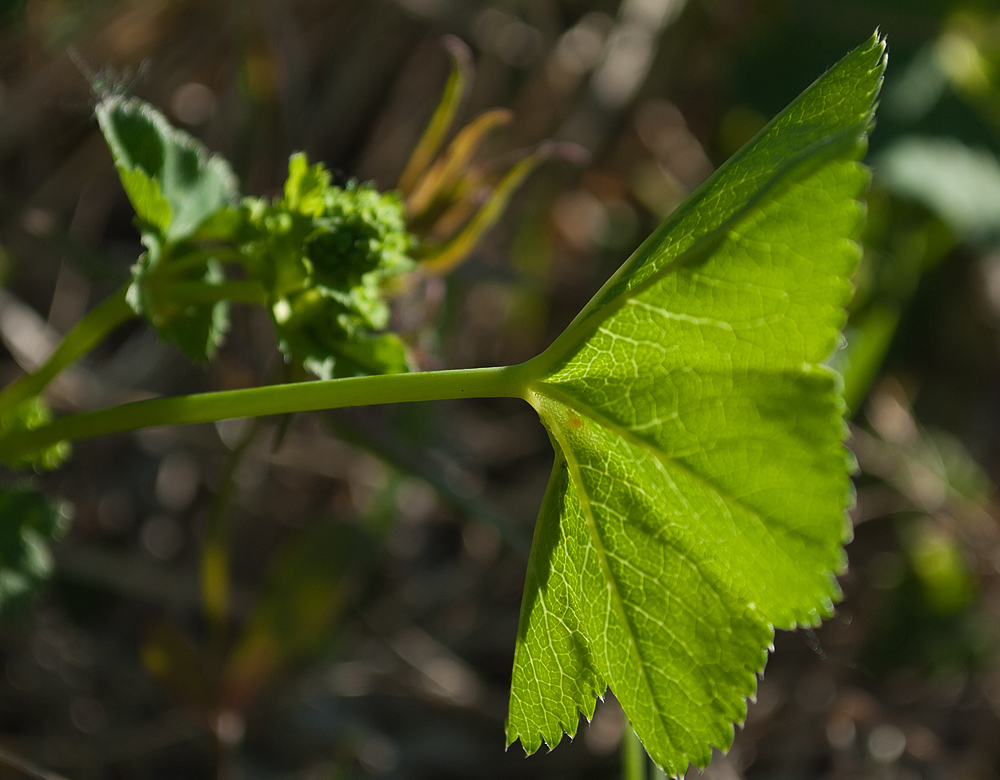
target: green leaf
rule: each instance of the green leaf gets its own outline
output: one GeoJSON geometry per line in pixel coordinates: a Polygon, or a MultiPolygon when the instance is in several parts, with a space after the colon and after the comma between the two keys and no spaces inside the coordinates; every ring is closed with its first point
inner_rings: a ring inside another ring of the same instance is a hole
{"type": "Polygon", "coordinates": [[[864,217],[859,198],[869,182],[862,156],[884,70],[884,45],[877,34],[821,77],[686,201],[634,254],[549,349],[533,362],[529,396],[548,430],[557,456],[535,533],[516,644],[507,735],[530,752],[576,732],[580,712],[590,718],[597,697],[610,687],[653,760],[672,775],[709,763],[712,746],[728,749],[765,662],[775,629],[817,624],[840,594],[834,575],[844,568],[850,480],[838,376],[824,365],[837,345],[859,251],[853,240],[864,217]]]}
{"type": "Polygon", "coordinates": [[[0,487],[0,612],[8,611],[33,593],[52,576],[53,564],[48,543],[61,537],[69,527],[68,505],[53,500],[30,486],[0,487]]]}
{"type": "Polygon", "coordinates": [[[281,302],[272,308],[279,349],[282,353],[322,379],[379,374],[404,373],[410,371],[405,344],[394,333],[373,333],[368,330],[371,324],[367,317],[359,315],[350,295],[335,297],[315,289],[281,302]]]}
{"type": "Polygon", "coordinates": [[[211,356],[228,330],[228,306],[223,300],[206,303],[184,301],[164,290],[172,282],[193,282],[211,286],[225,280],[221,265],[208,255],[191,257],[197,252],[187,241],[203,227],[202,240],[229,238],[242,227],[242,213],[235,208],[238,195],[236,178],[224,158],[210,154],[198,140],[172,126],[159,110],[140,100],[116,95],[104,99],[96,109],[97,120],[113,155],[123,186],[135,210],[143,241],[148,250],[132,268],[133,282],[128,292],[128,301],[137,313],[147,318],[164,339],[175,342],[193,360],[202,361],[211,356]]]}
{"type": "Polygon", "coordinates": [[[330,186],[331,175],[321,163],[310,166],[304,153],[292,155],[282,198],[270,204],[257,199],[244,200],[247,234],[241,250],[268,290],[279,349],[285,358],[324,379],[387,373],[401,373],[409,370],[405,345],[396,335],[382,332],[388,325],[389,308],[384,298],[383,281],[414,268],[407,254],[413,241],[406,229],[403,206],[396,193],[381,193],[370,184],[347,183],[345,187],[330,186]]]}
{"type": "Polygon", "coordinates": [[[224,299],[206,303],[190,299],[171,291],[171,283],[189,282],[207,288],[222,284],[226,279],[221,263],[197,250],[183,251],[189,244],[171,247],[163,246],[156,235],[147,232],[142,238],[148,249],[132,267],[132,281],[127,293],[128,303],[136,313],[146,318],[164,340],[175,343],[192,361],[202,362],[211,357],[222,343],[229,328],[229,304],[224,299]],[[171,261],[183,261],[191,259],[199,261],[186,266],[178,264],[182,270],[177,271],[171,261]]]}
{"type": "Polygon", "coordinates": [[[227,206],[235,203],[237,196],[236,178],[224,158],[210,154],[201,143],[188,134],[173,127],[160,112],[144,101],[117,95],[106,98],[97,106],[96,113],[101,130],[112,153],[123,185],[140,221],[146,229],[152,229],[168,244],[188,238],[202,223],[227,206]]]}
{"type": "Polygon", "coordinates": [[[321,379],[328,379],[383,374],[405,373],[411,370],[406,346],[394,333],[378,334],[360,334],[326,346],[319,342],[320,348],[305,355],[302,361],[303,367],[321,379]]]}
{"type": "Polygon", "coordinates": [[[283,203],[288,210],[313,217],[320,217],[325,209],[324,197],[330,187],[331,175],[321,162],[310,166],[306,155],[300,152],[292,155],[289,160],[288,176],[284,185],[284,198],[283,203]]]}

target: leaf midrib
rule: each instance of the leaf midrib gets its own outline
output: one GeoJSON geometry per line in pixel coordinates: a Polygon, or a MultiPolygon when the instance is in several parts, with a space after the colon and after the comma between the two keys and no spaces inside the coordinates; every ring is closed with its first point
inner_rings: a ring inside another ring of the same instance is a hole
{"type": "Polygon", "coordinates": [[[663,734],[667,742],[675,751],[679,750],[668,724],[680,729],[687,737],[689,742],[694,740],[694,734],[678,722],[669,719],[660,706],[654,689],[648,675],[647,665],[640,651],[635,629],[625,610],[624,603],[618,589],[617,581],[611,572],[603,542],[597,530],[589,495],[582,487],[582,478],[579,472],[578,464],[567,442],[563,440],[561,431],[553,430],[552,434],[557,439],[571,477],[578,488],[577,492],[587,524],[592,546],[596,553],[616,612],[621,623],[628,636],[630,651],[636,663],[650,702],[655,712],[663,734]]]}
{"type": "MultiPolygon", "coordinates": [[[[558,452],[564,460],[580,501],[582,511],[586,519],[593,548],[598,556],[604,578],[609,585],[618,616],[627,633],[632,654],[639,668],[653,707],[670,747],[683,755],[687,751],[671,733],[671,727],[675,727],[690,739],[694,737],[693,732],[683,726],[681,722],[670,718],[659,706],[653,686],[647,672],[647,665],[642,656],[634,625],[629,617],[617,587],[617,580],[614,576],[607,560],[610,554],[605,549],[591,505],[590,496],[584,488],[578,463],[569,444],[560,433],[553,430],[552,434],[558,445],[558,452]]],[[[742,598],[731,590],[725,582],[703,573],[704,583],[720,597],[742,598]]],[[[678,539],[663,538],[652,535],[655,541],[673,549],[684,556],[698,559],[694,549],[679,543],[678,539]]],[[[700,686],[712,702],[719,699],[713,693],[700,686]]],[[[747,669],[756,674],[760,672],[762,667],[747,665],[747,669]]],[[[741,690],[735,695],[744,699],[750,694],[741,690]]],[[[682,645],[689,659],[695,660],[692,652],[682,645]]],[[[774,631],[770,621],[764,620],[769,630],[774,631]]],[[[725,749],[721,742],[713,746],[725,749]]]]}

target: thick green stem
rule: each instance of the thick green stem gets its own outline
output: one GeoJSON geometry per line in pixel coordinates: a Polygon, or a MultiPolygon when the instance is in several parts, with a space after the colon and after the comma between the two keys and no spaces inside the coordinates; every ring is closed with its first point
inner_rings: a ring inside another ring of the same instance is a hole
{"type": "Polygon", "coordinates": [[[622,780],[647,780],[647,759],[645,750],[637,735],[626,720],[623,731],[620,747],[622,766],[622,780]]]}
{"type": "Polygon", "coordinates": [[[114,407],[66,416],[34,430],[18,431],[0,439],[0,461],[16,460],[60,441],[74,440],[154,426],[201,423],[241,417],[252,417],[355,406],[417,401],[491,397],[525,397],[527,383],[534,376],[526,364],[514,366],[358,377],[207,393],[135,402],[114,407]]]}
{"type": "Polygon", "coordinates": [[[0,391],[0,412],[12,409],[27,400],[40,394],[55,377],[70,364],[93,349],[117,327],[136,315],[126,301],[127,286],[123,286],[115,294],[104,301],[77,322],[42,366],[30,374],[23,375],[0,391]]]}

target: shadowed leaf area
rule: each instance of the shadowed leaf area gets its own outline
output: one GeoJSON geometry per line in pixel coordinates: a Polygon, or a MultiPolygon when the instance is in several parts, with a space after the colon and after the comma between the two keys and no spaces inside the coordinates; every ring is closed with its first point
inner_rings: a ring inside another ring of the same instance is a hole
{"type": "Polygon", "coordinates": [[[158,232],[166,242],[174,243],[188,237],[209,218],[237,199],[237,183],[228,163],[220,157],[209,154],[202,144],[188,134],[174,128],[160,112],[141,100],[116,96],[105,99],[96,109],[97,118],[111,150],[125,189],[140,221],[158,232]]]}
{"type": "MultiPolygon", "coordinates": [[[[95,113],[114,160],[121,182],[132,204],[147,252],[135,263],[128,301],[137,314],[145,315],[165,339],[175,342],[193,361],[205,361],[222,342],[229,325],[228,305],[223,301],[200,303],[173,300],[170,295],[158,294],[155,278],[169,276],[173,265],[197,254],[183,244],[204,223],[236,202],[238,194],[237,181],[226,160],[210,153],[197,139],[171,126],[165,116],[146,102],[114,95],[99,103],[95,113]]],[[[225,280],[221,265],[215,260],[207,257],[176,275],[184,281],[213,285],[225,280]]]]}

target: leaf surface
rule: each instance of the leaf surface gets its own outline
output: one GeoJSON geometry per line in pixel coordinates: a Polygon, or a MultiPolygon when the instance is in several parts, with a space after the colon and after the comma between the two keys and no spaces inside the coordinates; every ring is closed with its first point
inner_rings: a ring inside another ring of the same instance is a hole
{"type": "Polygon", "coordinates": [[[145,317],[157,330],[161,338],[174,343],[194,362],[203,362],[212,357],[223,342],[229,327],[229,303],[224,300],[207,303],[189,300],[156,283],[157,276],[169,274],[174,282],[186,282],[207,288],[225,282],[225,275],[222,264],[201,252],[200,262],[177,272],[173,271],[176,261],[182,261],[197,251],[185,252],[191,244],[182,244],[177,248],[164,247],[157,235],[147,232],[142,236],[147,250],[131,268],[132,281],[127,294],[127,301],[135,312],[145,317]]]}
{"type": "Polygon", "coordinates": [[[242,251],[259,270],[271,298],[270,307],[280,350],[288,362],[296,363],[323,379],[410,371],[406,346],[395,334],[385,332],[390,317],[383,287],[384,282],[414,266],[408,255],[412,241],[405,224],[403,204],[395,193],[381,193],[371,185],[349,182],[343,187],[331,186],[331,173],[321,164],[310,165],[303,152],[292,155],[282,198],[271,203],[255,199],[245,201],[249,230],[242,251]]]}
{"type": "Polygon", "coordinates": [[[164,243],[174,243],[190,236],[204,222],[227,206],[235,203],[238,195],[236,178],[226,161],[217,155],[210,155],[205,147],[190,135],[173,127],[158,109],[139,99],[113,96],[101,101],[96,110],[99,125],[111,151],[123,185],[140,221],[159,234],[164,243]]]}
{"type": "Polygon", "coordinates": [[[592,716],[596,698],[610,686],[653,760],[672,775],[709,763],[712,747],[728,748],[765,663],[775,629],[817,624],[840,594],[834,575],[844,568],[850,481],[838,376],[824,365],[837,344],[859,251],[853,241],[865,213],[858,200],[868,183],[868,171],[860,164],[884,70],[884,45],[877,34],[821,77],[700,188],[644,243],[546,352],[534,361],[529,393],[558,454],[535,532],[515,653],[507,736],[530,752],[575,733],[580,715],[592,716]]]}
{"type": "Polygon", "coordinates": [[[224,280],[223,268],[204,251],[190,262],[197,249],[188,241],[203,225],[218,228],[231,213],[238,197],[237,180],[225,158],[210,153],[205,146],[191,135],[172,126],[161,112],[142,100],[115,95],[102,100],[95,112],[103,135],[111,151],[121,182],[136,213],[136,221],[148,250],[133,267],[128,300],[133,309],[148,320],[165,340],[174,342],[194,361],[205,361],[222,342],[229,325],[228,304],[224,301],[202,303],[180,300],[169,291],[163,292],[164,281],[200,283],[209,286],[224,280]]]}

